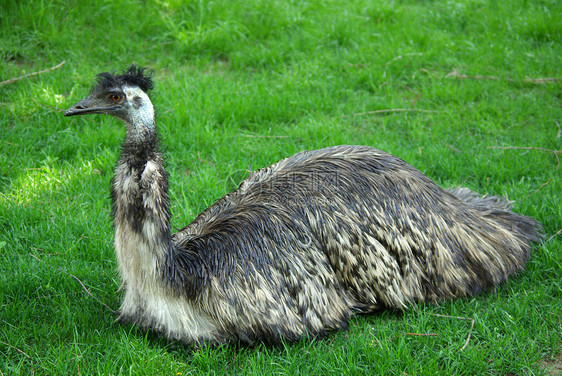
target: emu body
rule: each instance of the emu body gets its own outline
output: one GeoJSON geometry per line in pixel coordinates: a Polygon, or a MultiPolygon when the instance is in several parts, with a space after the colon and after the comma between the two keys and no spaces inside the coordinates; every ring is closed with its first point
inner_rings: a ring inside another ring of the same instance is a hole
{"type": "Polygon", "coordinates": [[[433,302],[472,295],[483,289],[496,285],[523,268],[530,255],[532,243],[541,239],[540,224],[533,219],[511,212],[509,203],[494,197],[482,198],[466,188],[445,191],[416,169],[395,156],[366,146],[338,146],[300,153],[251,174],[240,186],[204,211],[193,222],[176,233],[171,235],[167,176],[159,150],[153,107],[147,94],[153,83],[142,69],[132,66],[121,75],[102,73],[90,95],[65,112],[66,116],[94,113],[110,114],[123,120],[128,128],[112,187],[116,256],[123,282],[124,296],[120,311],[121,318],[187,343],[262,342],[279,343],[282,339],[297,340],[306,335],[325,335],[329,330],[345,328],[351,315],[387,308],[403,309],[417,302],[433,302]]]}

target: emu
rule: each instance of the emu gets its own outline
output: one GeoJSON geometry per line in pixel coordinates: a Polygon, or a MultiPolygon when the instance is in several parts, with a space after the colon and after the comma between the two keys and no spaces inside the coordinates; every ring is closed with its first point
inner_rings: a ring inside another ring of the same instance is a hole
{"type": "Polygon", "coordinates": [[[473,295],[482,290],[495,286],[522,269],[530,256],[532,244],[542,239],[542,227],[536,220],[512,212],[510,202],[496,197],[482,197],[467,188],[444,190],[418,170],[395,156],[367,146],[336,146],[314,151],[304,151],[253,173],[236,189],[202,212],[192,223],[175,233],[171,234],[167,171],[159,146],[153,106],[147,93],[153,88],[153,82],[146,69],[133,65],[120,74],[100,73],[91,93],[66,111],[63,115],[110,114],[126,124],[126,135],[112,185],[114,244],[124,292],[118,318],[188,344],[243,343],[295,341],[306,336],[323,336],[332,330],[346,328],[351,315],[385,309],[404,309],[420,302],[434,302],[473,295]]]}

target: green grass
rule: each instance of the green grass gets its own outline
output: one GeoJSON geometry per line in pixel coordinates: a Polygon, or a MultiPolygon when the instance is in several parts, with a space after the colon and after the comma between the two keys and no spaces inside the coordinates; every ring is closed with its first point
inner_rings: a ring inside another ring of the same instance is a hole
{"type": "Polygon", "coordinates": [[[1,1],[0,6],[0,82],[67,61],[61,68],[0,87],[0,370],[2,374],[119,374],[174,375],[205,374],[448,374],[545,374],[544,362],[560,356],[562,337],[562,234],[555,235],[562,227],[561,170],[555,154],[541,149],[562,150],[561,82],[527,83],[526,78],[562,77],[562,3],[555,1],[321,1],[90,1],[1,1]],[[158,86],[154,98],[170,171],[173,225],[180,228],[246,177],[247,170],[260,168],[301,150],[346,143],[372,145],[405,159],[444,186],[464,185],[483,193],[505,195],[516,201],[515,210],[540,220],[550,241],[537,245],[526,270],[497,289],[470,299],[352,319],[349,331],[333,333],[327,339],[304,341],[275,348],[220,347],[191,350],[169,344],[131,326],[114,324],[112,315],[82,289],[70,275],[78,277],[98,299],[115,308],[119,307],[118,278],[112,245],[109,185],[124,129],[118,121],[104,117],[64,118],[60,112],[87,94],[96,72],[123,69],[133,62],[153,68],[158,86]],[[475,323],[468,346],[460,352],[470,331],[471,321],[441,317],[434,314],[473,318],[475,323]],[[417,109],[379,115],[353,115],[383,109],[417,109]],[[491,146],[536,148],[497,150],[491,146]],[[455,78],[452,71],[471,78],[455,78]],[[475,76],[492,76],[498,79],[479,79],[475,76]]]}

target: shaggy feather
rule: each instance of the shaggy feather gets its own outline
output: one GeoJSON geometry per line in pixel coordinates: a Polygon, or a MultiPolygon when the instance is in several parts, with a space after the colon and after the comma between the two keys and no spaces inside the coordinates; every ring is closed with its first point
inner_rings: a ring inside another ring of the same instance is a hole
{"type": "Polygon", "coordinates": [[[100,73],[97,75],[98,83],[94,90],[97,91],[107,91],[113,88],[121,88],[125,86],[136,86],[146,93],[155,88],[151,76],[147,73],[147,69],[139,67],[133,64],[125,71],[121,74],[117,75],[113,73],[105,72],[100,73]]]}

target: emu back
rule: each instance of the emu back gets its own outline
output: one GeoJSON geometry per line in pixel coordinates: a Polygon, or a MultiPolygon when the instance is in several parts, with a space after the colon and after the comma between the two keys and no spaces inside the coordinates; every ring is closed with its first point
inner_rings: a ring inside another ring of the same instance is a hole
{"type": "Polygon", "coordinates": [[[196,281],[183,279],[181,272],[174,271],[163,278],[171,281],[178,294],[189,290],[191,300],[209,299],[206,291],[219,290],[218,300],[207,306],[214,307],[213,315],[229,321],[225,336],[250,342],[256,339],[279,341],[281,337],[297,340],[306,332],[313,335],[325,334],[325,330],[344,327],[351,314],[385,308],[404,308],[415,302],[430,302],[472,295],[484,288],[498,284],[523,267],[530,254],[530,243],[538,239],[537,224],[534,220],[506,210],[506,203],[494,198],[478,199],[466,189],[444,191],[416,169],[390,154],[367,147],[355,146],[338,146],[299,154],[252,174],[236,191],[226,196],[204,212],[191,224],[174,235],[173,257],[168,262],[185,270],[193,270],[196,265],[208,265],[207,274],[196,281]],[[254,323],[240,332],[240,322],[254,323]]]}

